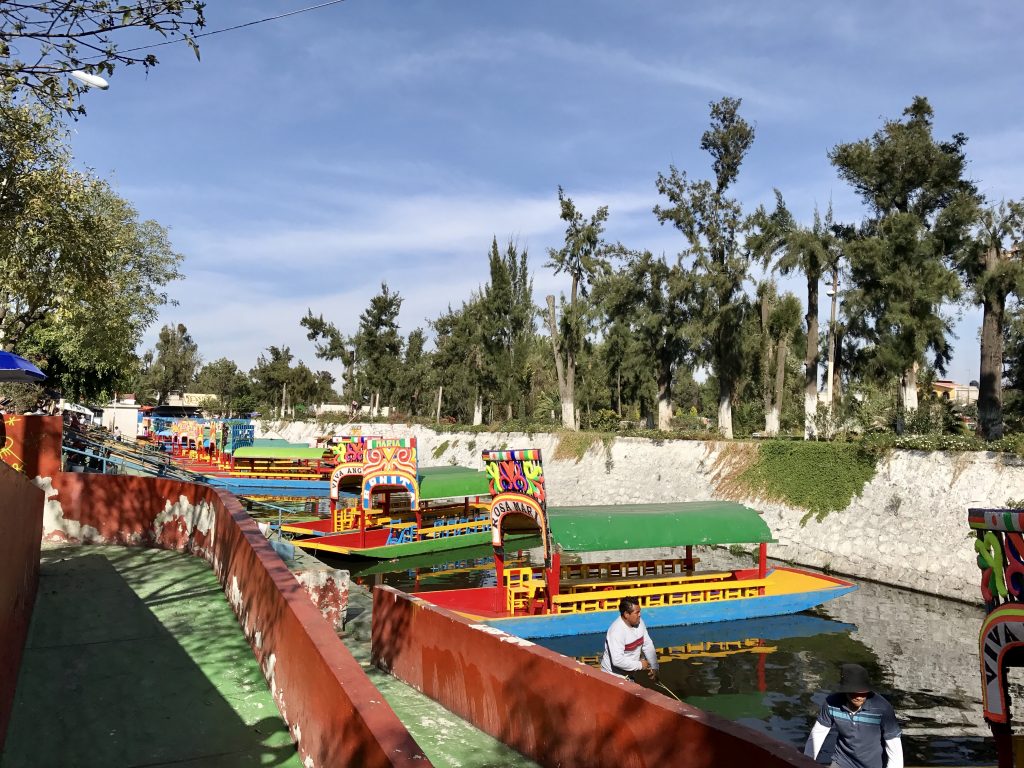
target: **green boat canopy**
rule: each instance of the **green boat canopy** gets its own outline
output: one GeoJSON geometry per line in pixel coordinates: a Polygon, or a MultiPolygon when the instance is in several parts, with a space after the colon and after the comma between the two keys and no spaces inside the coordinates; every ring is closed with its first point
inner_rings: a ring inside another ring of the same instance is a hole
{"type": "Polygon", "coordinates": [[[437,467],[423,467],[418,470],[419,493],[420,502],[439,499],[489,496],[490,492],[488,477],[485,472],[466,467],[456,466],[441,466],[437,467]]]}
{"type": "Polygon", "coordinates": [[[738,503],[725,501],[702,501],[652,504],[552,507],[547,510],[554,546],[564,551],[581,552],[678,546],[758,543],[774,541],[768,526],[757,512],[738,503]]]}
{"type": "Polygon", "coordinates": [[[236,459],[263,459],[286,460],[315,460],[323,458],[329,451],[322,447],[311,448],[307,446],[247,446],[236,449],[233,454],[236,459]]]}

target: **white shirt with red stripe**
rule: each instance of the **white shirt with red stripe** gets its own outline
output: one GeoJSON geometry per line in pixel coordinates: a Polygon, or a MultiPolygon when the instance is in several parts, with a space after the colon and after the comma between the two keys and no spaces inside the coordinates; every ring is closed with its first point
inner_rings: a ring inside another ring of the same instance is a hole
{"type": "Polygon", "coordinates": [[[604,652],[601,663],[601,670],[615,674],[621,674],[642,670],[641,653],[646,657],[652,669],[656,670],[659,668],[656,650],[644,624],[642,618],[636,628],[632,627],[620,616],[615,620],[607,631],[604,652]]]}

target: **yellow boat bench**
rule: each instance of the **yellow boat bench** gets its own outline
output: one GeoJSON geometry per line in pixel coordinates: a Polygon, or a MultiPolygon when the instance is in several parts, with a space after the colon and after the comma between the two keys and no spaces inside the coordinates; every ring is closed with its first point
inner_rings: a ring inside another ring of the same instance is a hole
{"type": "Polygon", "coordinates": [[[652,607],[674,605],[683,605],[755,597],[761,595],[770,582],[766,579],[733,580],[729,579],[708,580],[701,576],[682,583],[658,583],[652,585],[620,588],[616,584],[614,588],[598,591],[575,592],[557,595],[552,598],[552,607],[554,613],[570,613],[615,610],[623,597],[635,597],[642,607],[652,607]]]}

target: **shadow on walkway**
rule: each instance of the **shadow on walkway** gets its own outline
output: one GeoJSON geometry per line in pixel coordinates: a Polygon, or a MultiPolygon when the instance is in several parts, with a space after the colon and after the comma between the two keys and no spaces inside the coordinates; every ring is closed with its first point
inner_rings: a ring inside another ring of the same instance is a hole
{"type": "Polygon", "coordinates": [[[44,767],[151,768],[173,764],[177,768],[301,765],[285,725],[274,704],[265,681],[233,613],[206,562],[173,552],[112,547],[90,547],[43,552],[39,591],[19,678],[11,724],[0,768],[44,767]]]}

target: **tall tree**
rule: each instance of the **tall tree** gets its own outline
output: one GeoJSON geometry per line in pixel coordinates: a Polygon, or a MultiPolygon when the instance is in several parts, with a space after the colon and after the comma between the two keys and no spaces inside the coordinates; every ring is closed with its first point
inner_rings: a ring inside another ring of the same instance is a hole
{"type": "Polygon", "coordinates": [[[854,289],[847,292],[844,303],[849,316],[849,331],[865,342],[863,357],[878,374],[899,379],[903,410],[917,409],[917,373],[929,351],[933,356],[935,368],[942,372],[950,356],[949,336],[951,323],[942,306],[960,296],[960,283],[950,264],[965,245],[980,199],[974,184],[966,179],[965,136],[959,133],[946,142],[933,137],[933,111],[927,99],[916,96],[900,120],[888,120],[870,138],[834,147],[828,155],[839,175],[857,191],[870,212],[860,227],[858,237],[846,246],[854,289]]]}
{"type": "Polygon", "coordinates": [[[592,308],[588,300],[591,284],[607,272],[607,246],[603,239],[604,227],[608,217],[608,206],[601,206],[588,220],[576,207],[573,201],[559,188],[560,217],[566,224],[564,247],[559,249],[549,248],[547,266],[553,268],[555,274],[566,273],[571,281],[569,300],[562,296],[560,318],[556,317],[555,296],[547,295],[547,321],[558,381],[563,428],[573,430],[578,428],[575,399],[576,367],[586,333],[588,312],[592,308]]]}
{"type": "Polygon", "coordinates": [[[984,307],[980,343],[980,368],[977,433],[986,440],[1000,439],[1003,433],[1002,393],[1004,329],[1007,297],[1012,294],[1019,297],[1024,285],[1024,200],[1001,203],[982,211],[974,239],[960,263],[962,274],[973,291],[975,300],[984,307]]]}
{"type": "Polygon", "coordinates": [[[599,283],[595,293],[618,332],[628,328],[629,334],[639,345],[639,354],[653,367],[657,390],[657,428],[663,430],[671,429],[672,407],[672,383],[676,366],[684,363],[691,366],[696,330],[693,326],[692,282],[688,273],[677,263],[669,265],[664,257],[656,258],[649,251],[639,252],[625,252],[623,268],[599,283]]]}
{"type": "Polygon", "coordinates": [[[85,114],[79,100],[84,86],[67,75],[76,69],[97,75],[110,75],[117,65],[140,64],[147,70],[159,62],[153,52],[139,53],[137,31],[146,30],[162,41],[179,39],[190,45],[198,58],[199,52],[195,40],[196,33],[204,26],[204,3],[197,0],[75,0],[2,0],[0,4],[0,92],[27,91],[49,110],[85,114]],[[132,48],[119,48],[118,39],[130,41],[132,48]]]}
{"type": "Polygon", "coordinates": [[[198,346],[189,334],[185,325],[163,325],[155,346],[155,353],[147,353],[147,360],[151,354],[152,362],[144,373],[143,384],[149,392],[156,393],[156,404],[165,404],[171,391],[185,391],[192,382],[201,362],[198,346]]]}
{"type": "Polygon", "coordinates": [[[193,392],[210,394],[216,397],[219,411],[229,417],[239,410],[238,404],[250,394],[251,384],[247,375],[239,369],[235,362],[227,358],[223,357],[203,366],[196,375],[194,383],[189,389],[193,392]]]}
{"type": "Polygon", "coordinates": [[[500,252],[494,237],[489,255],[490,279],[482,294],[483,324],[483,344],[486,360],[487,381],[492,402],[502,410],[506,418],[512,418],[514,412],[524,415],[525,401],[529,386],[530,372],[528,365],[529,345],[535,330],[534,320],[535,312],[532,297],[532,282],[528,268],[528,255],[525,248],[521,252],[511,239],[504,252],[500,252]]]}
{"type": "Polygon", "coordinates": [[[429,324],[434,332],[435,350],[433,354],[433,365],[437,385],[442,388],[443,402],[442,413],[463,422],[471,420],[475,425],[482,422],[481,394],[484,383],[483,367],[484,363],[483,340],[481,332],[483,311],[481,297],[475,295],[458,309],[449,308],[429,324]]]}
{"type": "Polygon", "coordinates": [[[307,329],[307,339],[315,343],[316,356],[321,359],[339,361],[345,366],[343,390],[342,395],[350,402],[359,400],[356,363],[356,350],[354,341],[345,335],[332,323],[326,321],[322,315],[314,316],[310,308],[300,321],[300,325],[307,329]]]}
{"type": "Polygon", "coordinates": [[[370,305],[361,313],[357,332],[351,337],[347,337],[339,331],[335,325],[324,320],[323,316],[314,316],[310,309],[300,323],[307,331],[307,338],[316,342],[316,356],[322,359],[342,361],[346,368],[345,380],[348,398],[359,403],[365,398],[371,398],[371,407],[379,406],[381,402],[389,402],[398,395],[401,384],[402,351],[404,343],[397,321],[403,297],[389,289],[386,283],[382,283],[380,293],[371,298],[370,305]]]}
{"type": "Polygon", "coordinates": [[[269,346],[266,354],[259,355],[255,366],[250,370],[249,375],[252,382],[253,393],[264,412],[274,412],[283,417],[291,410],[291,404],[295,402],[294,394],[289,395],[289,385],[294,385],[293,372],[291,363],[294,358],[289,347],[269,346]]]}
{"type": "Polygon", "coordinates": [[[747,242],[754,256],[784,275],[799,272],[805,276],[807,288],[806,323],[806,342],[804,362],[804,439],[814,439],[818,400],[819,344],[819,329],[818,306],[820,281],[824,274],[838,269],[840,254],[831,205],[823,219],[815,208],[813,224],[810,228],[798,225],[787,209],[780,193],[776,190],[776,209],[771,215],[761,206],[750,219],[753,230],[747,242]]]}
{"type": "Polygon", "coordinates": [[[719,382],[718,427],[723,437],[732,438],[732,401],[743,364],[738,336],[746,304],[743,300],[742,287],[748,273],[750,257],[741,246],[745,223],[741,203],[726,194],[737,179],[740,167],[754,139],[754,128],[739,115],[740,99],[725,98],[710,105],[711,127],[702,135],[701,146],[713,159],[714,180],[690,181],[685,174],[672,165],[668,176],[658,173],[657,190],[669,201],[667,206],[655,206],[654,212],[661,223],[669,222],[683,233],[689,247],[680,256],[690,264],[697,306],[701,308],[701,321],[708,339],[700,350],[703,360],[709,363],[719,382]]]}
{"type": "Polygon", "coordinates": [[[399,396],[402,407],[412,416],[417,416],[429,409],[431,402],[431,391],[433,379],[431,372],[431,355],[426,350],[426,336],[422,328],[415,328],[409,335],[405,345],[405,351],[401,371],[401,385],[399,389],[399,396]]]}
{"type": "Polygon", "coordinates": [[[368,393],[375,401],[378,408],[382,402],[391,403],[399,384],[404,340],[400,333],[397,321],[403,299],[397,292],[391,292],[386,283],[382,283],[380,293],[372,297],[368,306],[360,316],[358,330],[353,338],[358,375],[365,384],[368,393]]]}
{"type": "Polygon", "coordinates": [[[779,434],[785,389],[785,374],[789,344],[799,326],[801,306],[797,297],[790,293],[777,297],[773,288],[762,293],[762,331],[764,338],[764,347],[762,371],[765,407],[765,432],[769,437],[779,434]]]}
{"type": "Polygon", "coordinates": [[[160,307],[169,301],[164,287],[179,276],[181,256],[172,250],[166,230],[154,221],[140,221],[134,207],[114,193],[106,182],[73,170],[63,133],[49,116],[27,107],[13,107],[0,99],[0,348],[13,349],[44,359],[52,382],[60,385],[66,396],[88,398],[111,392],[136,365],[135,351],[146,328],[155,321],[160,307]]]}

